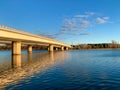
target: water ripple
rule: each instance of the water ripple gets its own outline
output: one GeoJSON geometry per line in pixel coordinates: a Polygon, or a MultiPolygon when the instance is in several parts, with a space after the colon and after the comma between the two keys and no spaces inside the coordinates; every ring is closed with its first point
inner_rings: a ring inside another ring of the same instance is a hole
{"type": "Polygon", "coordinates": [[[78,51],[59,52],[53,53],[52,54],[44,52],[45,53],[40,53],[38,52],[33,54],[29,56],[26,55],[20,59],[22,59],[22,64],[16,63],[14,64],[20,66],[19,68],[13,68],[9,70],[4,71],[6,72],[1,72],[0,79],[0,85],[5,87],[4,88],[4,89],[21,90],[26,90],[26,88],[29,90],[77,90],[120,90],[120,54],[119,56],[120,50],[84,50],[80,51],[76,50],[78,51]]]}

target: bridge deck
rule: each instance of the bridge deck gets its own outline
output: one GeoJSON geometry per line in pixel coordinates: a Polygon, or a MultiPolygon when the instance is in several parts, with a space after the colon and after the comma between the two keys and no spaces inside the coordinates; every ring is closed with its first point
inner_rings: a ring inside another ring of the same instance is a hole
{"type": "Polygon", "coordinates": [[[42,36],[32,34],[22,31],[12,28],[6,26],[0,25],[0,39],[4,40],[17,41],[25,42],[32,43],[30,42],[35,43],[37,43],[50,44],[62,46],[71,48],[71,46],[62,42],[49,38],[42,36]]]}

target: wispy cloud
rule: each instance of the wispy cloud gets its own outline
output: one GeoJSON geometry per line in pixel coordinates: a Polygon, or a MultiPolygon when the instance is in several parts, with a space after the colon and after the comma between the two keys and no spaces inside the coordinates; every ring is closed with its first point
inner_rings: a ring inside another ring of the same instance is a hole
{"type": "Polygon", "coordinates": [[[84,12],[88,15],[91,16],[97,14],[94,12],[84,12]]]}
{"type": "Polygon", "coordinates": [[[97,17],[96,20],[96,22],[100,24],[104,24],[108,22],[109,18],[110,17],[104,17],[100,18],[102,17],[97,17]]]}
{"type": "Polygon", "coordinates": [[[90,35],[90,33],[88,33],[87,29],[90,28],[92,27],[90,26],[95,26],[97,24],[105,24],[109,22],[109,17],[107,16],[99,16],[97,13],[93,12],[85,12],[84,14],[74,15],[73,17],[69,18],[65,18],[63,21],[61,28],[59,32],[54,34],[47,34],[49,33],[45,34],[44,35],[51,38],[56,38],[62,35],[67,35],[65,34],[70,35],[76,36],[85,35],[90,35]]]}
{"type": "Polygon", "coordinates": [[[81,14],[73,16],[76,18],[89,18],[89,17],[94,15],[96,13],[94,12],[85,12],[85,14],[81,14]]]}
{"type": "Polygon", "coordinates": [[[76,15],[73,17],[80,18],[88,18],[90,16],[88,15],[76,15]]]}

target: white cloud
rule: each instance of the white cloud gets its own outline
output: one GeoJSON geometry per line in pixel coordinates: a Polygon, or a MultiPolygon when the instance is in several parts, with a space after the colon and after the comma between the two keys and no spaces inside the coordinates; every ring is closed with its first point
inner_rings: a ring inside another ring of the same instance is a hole
{"type": "Polygon", "coordinates": [[[110,18],[108,17],[103,17],[103,19],[108,20],[110,18]]]}
{"type": "Polygon", "coordinates": [[[76,15],[73,17],[78,18],[88,18],[90,16],[88,15],[76,15]]]}
{"type": "Polygon", "coordinates": [[[94,12],[86,12],[87,15],[91,16],[97,14],[94,12]]]}
{"type": "Polygon", "coordinates": [[[98,24],[104,24],[109,22],[109,17],[107,16],[99,16],[97,13],[93,12],[87,12],[83,13],[85,14],[75,15],[71,18],[67,18],[63,20],[63,24],[59,32],[55,34],[47,34],[45,35],[53,38],[56,38],[60,36],[65,34],[77,36],[75,35],[88,35],[90,34],[86,33],[86,29],[92,27],[90,26],[95,26],[97,21],[98,24]]]}
{"type": "Polygon", "coordinates": [[[107,23],[109,18],[107,17],[102,17],[104,18],[97,17],[96,20],[96,22],[100,24],[104,24],[107,23]]]}
{"type": "Polygon", "coordinates": [[[85,12],[85,14],[76,15],[73,17],[78,18],[88,18],[96,14],[94,13],[96,12],[85,12]]]}
{"type": "Polygon", "coordinates": [[[82,20],[84,21],[81,21],[80,26],[82,28],[86,28],[90,26],[90,22],[86,20],[82,20]]]}

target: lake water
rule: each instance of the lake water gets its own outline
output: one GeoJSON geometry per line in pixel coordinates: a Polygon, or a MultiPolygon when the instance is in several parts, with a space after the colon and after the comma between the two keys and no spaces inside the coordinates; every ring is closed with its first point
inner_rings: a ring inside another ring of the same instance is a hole
{"type": "Polygon", "coordinates": [[[70,51],[59,51],[51,53],[50,53],[46,51],[35,51],[34,50],[32,54],[27,54],[27,52],[26,51],[22,51],[22,55],[17,55],[11,56],[11,51],[0,51],[0,89],[11,90],[120,90],[120,50],[72,50],[70,51]]]}

